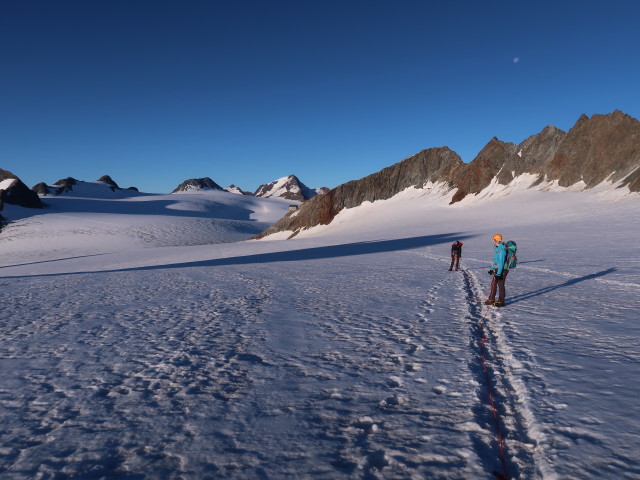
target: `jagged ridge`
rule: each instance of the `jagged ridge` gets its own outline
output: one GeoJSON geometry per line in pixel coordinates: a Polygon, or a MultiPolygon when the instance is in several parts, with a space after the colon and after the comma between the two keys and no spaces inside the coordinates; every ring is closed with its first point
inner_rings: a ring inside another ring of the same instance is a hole
{"type": "Polygon", "coordinates": [[[567,133],[553,126],[546,126],[540,133],[530,136],[518,145],[492,138],[470,164],[464,164],[456,153],[446,147],[427,149],[392,166],[359,180],[348,182],[304,203],[299,211],[292,212],[255,238],[260,238],[280,231],[291,231],[293,236],[302,229],[331,222],[341,209],[359,206],[362,202],[387,199],[411,186],[421,187],[430,182],[445,184],[451,191],[455,190],[451,203],[459,202],[468,195],[478,193],[495,181],[506,186],[516,177],[525,173],[538,174],[538,179],[532,186],[544,181],[557,181],[560,186],[569,186],[583,181],[586,188],[591,188],[605,180],[616,182],[634,192],[640,191],[640,122],[618,110],[606,115],[581,116],[575,125],[567,133]]]}
{"type": "Polygon", "coordinates": [[[191,179],[186,180],[173,190],[172,193],[183,192],[187,191],[200,190],[223,190],[223,188],[221,187],[209,177],[205,177],[201,178],[191,179]]]}
{"type": "Polygon", "coordinates": [[[303,202],[317,195],[329,192],[325,186],[319,189],[311,189],[304,184],[294,175],[290,175],[266,184],[260,185],[254,194],[257,197],[261,197],[266,198],[274,196],[297,201],[303,202]]]}

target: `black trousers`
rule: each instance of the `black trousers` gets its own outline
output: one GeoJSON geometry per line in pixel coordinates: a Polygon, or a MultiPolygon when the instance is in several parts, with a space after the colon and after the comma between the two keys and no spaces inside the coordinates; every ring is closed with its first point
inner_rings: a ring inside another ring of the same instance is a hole
{"type": "Polygon", "coordinates": [[[452,255],[451,264],[449,270],[452,270],[455,261],[455,266],[456,270],[458,270],[460,257],[459,255],[452,255]]]}
{"type": "Polygon", "coordinates": [[[505,298],[505,281],[509,271],[507,270],[503,270],[501,279],[496,279],[495,274],[493,277],[489,298],[491,300],[495,300],[496,293],[498,293],[498,301],[503,302],[504,304],[505,298]]]}

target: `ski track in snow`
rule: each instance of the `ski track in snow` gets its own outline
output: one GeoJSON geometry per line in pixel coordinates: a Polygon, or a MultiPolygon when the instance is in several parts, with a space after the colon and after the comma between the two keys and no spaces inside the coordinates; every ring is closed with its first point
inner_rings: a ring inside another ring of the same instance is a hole
{"type": "MultiPolygon", "coordinates": [[[[468,368],[473,373],[475,382],[478,386],[476,399],[477,403],[474,407],[476,421],[483,429],[483,433],[475,438],[476,448],[482,452],[481,457],[485,459],[485,470],[505,474],[500,457],[500,447],[498,443],[498,434],[489,398],[489,390],[492,389],[501,431],[504,438],[508,470],[509,475],[513,478],[556,478],[547,461],[540,455],[536,454],[536,443],[544,441],[544,435],[538,431],[535,418],[528,407],[528,392],[518,379],[521,372],[501,334],[499,325],[503,316],[497,309],[482,305],[482,301],[487,297],[487,287],[483,288],[479,279],[472,270],[461,268],[460,273],[455,275],[460,308],[454,315],[464,317],[469,329],[469,347],[468,368]],[[488,339],[485,343],[487,368],[492,385],[488,385],[481,361],[483,335],[488,339]]],[[[430,253],[418,253],[424,258],[445,264],[448,260],[430,253]]]]}
{"type": "MultiPolygon", "coordinates": [[[[556,286],[539,289],[530,294],[519,293],[526,287],[510,285],[525,280],[520,272],[544,274],[533,279],[532,284],[543,285],[548,278],[575,278],[575,274],[522,265],[512,273],[507,290],[507,300],[513,302],[510,308],[494,309],[481,304],[488,294],[488,280],[484,288],[473,268],[462,268],[471,330],[471,349],[476,351],[476,359],[471,358],[470,368],[477,368],[479,353],[477,323],[484,318],[484,329],[489,341],[484,344],[488,349],[491,380],[498,393],[497,406],[503,432],[510,474],[515,478],[590,478],[603,472],[625,478],[640,478],[638,463],[626,445],[638,444],[637,430],[631,426],[628,434],[616,431],[614,418],[617,412],[612,411],[607,401],[620,386],[617,382],[611,385],[611,377],[621,379],[626,365],[638,365],[640,341],[629,341],[627,313],[640,307],[637,300],[637,284],[610,280],[594,275],[579,277],[575,283],[588,280],[613,288],[610,301],[604,300],[607,314],[596,314],[598,322],[585,323],[584,319],[593,318],[594,305],[603,303],[603,299],[589,297],[590,290],[567,292],[560,288],[571,282],[556,281],[556,286]],[[570,385],[583,369],[570,357],[586,358],[595,372],[608,364],[603,376],[589,375],[585,379],[592,384],[596,399],[593,406],[594,397],[551,386],[548,375],[567,377],[559,384],[570,385]],[[563,418],[568,404],[575,404],[579,398],[586,414],[573,419],[563,418]],[[538,304],[530,305],[525,300],[552,293],[554,298],[545,309],[538,304]],[[541,345],[559,346],[560,351],[547,356],[541,345]],[[572,306],[570,314],[553,311],[564,303],[572,306]],[[578,350],[568,355],[561,350],[574,343],[578,350]],[[548,319],[565,317],[565,321],[549,323],[548,319]],[[621,435],[627,439],[621,444],[613,439],[621,435]],[[564,363],[558,364],[558,355],[568,357],[564,363]],[[564,456],[571,461],[554,466],[564,456]],[[608,423],[607,416],[611,421],[611,428],[602,428],[608,423]],[[557,400],[560,394],[568,403],[557,400]],[[621,302],[613,299],[627,299],[631,301],[621,302]]],[[[427,249],[408,253],[448,265],[449,260],[427,249]]],[[[485,273],[487,262],[467,256],[462,263],[474,265],[483,264],[479,271],[485,273]]],[[[496,433],[490,413],[485,412],[485,416],[479,415],[478,422],[482,424],[485,417],[488,428],[496,433]]],[[[478,369],[477,383],[485,384],[483,370],[478,369]]],[[[482,404],[487,407],[489,403],[485,393],[479,392],[482,404]]],[[[624,395],[627,404],[634,404],[632,393],[624,395]]],[[[499,451],[494,439],[493,452],[499,451]]]]}

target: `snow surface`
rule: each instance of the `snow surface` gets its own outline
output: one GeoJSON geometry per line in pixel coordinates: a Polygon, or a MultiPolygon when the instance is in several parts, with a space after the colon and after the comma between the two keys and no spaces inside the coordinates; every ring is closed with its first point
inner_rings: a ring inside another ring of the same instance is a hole
{"type": "Polygon", "coordinates": [[[244,195],[243,191],[238,187],[236,186],[230,186],[224,189],[230,193],[244,195]]]}
{"type": "Polygon", "coordinates": [[[0,190],[5,190],[12,186],[16,181],[15,179],[10,178],[8,179],[7,179],[0,181],[0,190]]]}
{"type": "Polygon", "coordinates": [[[289,202],[216,192],[164,195],[128,194],[122,198],[44,197],[50,208],[38,212],[9,205],[3,214],[14,221],[0,233],[1,342],[0,371],[0,477],[4,479],[113,478],[140,479],[286,478],[377,479],[492,479],[503,470],[489,394],[495,399],[509,476],[520,479],[563,479],[640,478],[640,343],[639,196],[603,188],[580,192],[494,189],[450,207],[437,184],[341,212],[332,224],[301,232],[294,240],[239,241],[283,215],[289,202]],[[520,265],[507,278],[507,307],[499,310],[482,305],[490,282],[491,236],[497,232],[518,242],[520,265]],[[450,244],[458,239],[464,243],[460,272],[448,272],[450,244]],[[480,361],[485,347],[491,390],[480,361]]]}

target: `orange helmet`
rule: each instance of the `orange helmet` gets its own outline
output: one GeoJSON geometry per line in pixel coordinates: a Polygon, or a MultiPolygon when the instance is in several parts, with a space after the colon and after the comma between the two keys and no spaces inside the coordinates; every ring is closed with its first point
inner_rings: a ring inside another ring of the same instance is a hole
{"type": "Polygon", "coordinates": [[[500,234],[496,234],[493,236],[493,240],[498,242],[502,242],[502,235],[500,234]]]}

